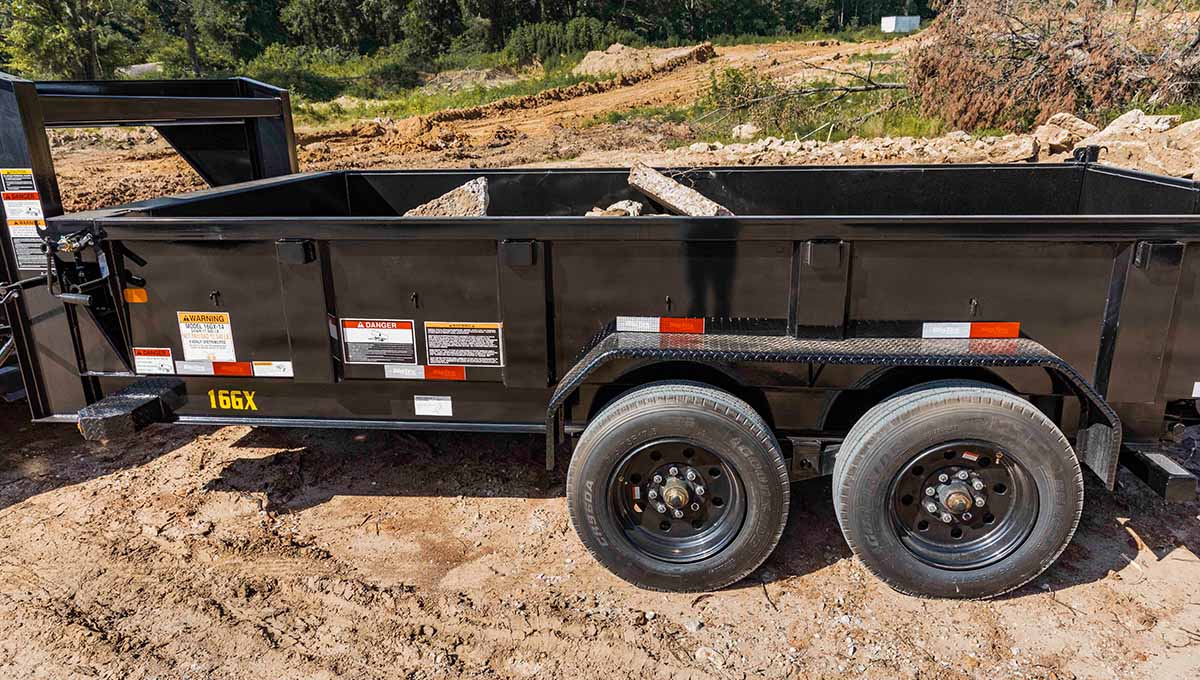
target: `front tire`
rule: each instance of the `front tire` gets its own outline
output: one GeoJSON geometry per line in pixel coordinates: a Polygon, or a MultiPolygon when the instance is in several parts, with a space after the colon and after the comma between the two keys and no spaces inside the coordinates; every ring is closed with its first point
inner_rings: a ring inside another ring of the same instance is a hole
{"type": "Polygon", "coordinates": [[[663,591],[704,591],[718,589],[740,580],[762,564],[778,543],[787,519],[790,489],[788,472],[777,441],[760,416],[747,403],[721,390],[683,383],[666,383],[632,390],[604,408],[583,433],[571,461],[566,490],[572,525],[591,554],[615,575],[642,588],[663,591]]]}
{"type": "Polygon", "coordinates": [[[864,565],[893,588],[908,594],[938,597],[989,598],[1019,587],[1042,573],[1062,553],[1077,527],[1083,504],[1082,472],[1072,448],[1057,426],[1026,400],[998,389],[971,387],[932,388],[893,398],[874,407],[853,427],[840,449],[833,479],[837,516],[847,542],[864,565]]]}

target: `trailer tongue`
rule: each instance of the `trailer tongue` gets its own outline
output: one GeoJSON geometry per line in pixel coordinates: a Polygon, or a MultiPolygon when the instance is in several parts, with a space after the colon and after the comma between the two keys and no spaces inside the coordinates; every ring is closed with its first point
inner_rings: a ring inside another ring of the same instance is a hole
{"type": "Polygon", "coordinates": [[[770,554],[785,527],[792,481],[832,474],[838,517],[849,544],[869,568],[902,592],[951,597],[987,597],[1036,578],[1068,544],[1082,511],[1084,468],[1112,488],[1120,461],[1172,500],[1195,498],[1195,479],[1164,454],[1169,439],[1200,420],[1200,258],[1196,187],[1190,182],[1099,166],[1093,149],[1071,163],[1045,165],[721,168],[663,171],[608,169],[436,171],[349,171],[297,174],[287,93],[252,81],[37,84],[0,77],[0,175],[4,185],[4,306],[34,420],[76,423],[87,438],[113,439],[157,422],[544,433],[548,466],[571,450],[566,499],[582,542],[614,573],[644,587],[674,590],[716,589],[746,576],[770,554]],[[154,125],[214,189],[63,216],[45,131],[47,125],[154,125]],[[462,203],[483,216],[428,216],[462,203]],[[670,199],[674,182],[705,217],[670,199]]]}

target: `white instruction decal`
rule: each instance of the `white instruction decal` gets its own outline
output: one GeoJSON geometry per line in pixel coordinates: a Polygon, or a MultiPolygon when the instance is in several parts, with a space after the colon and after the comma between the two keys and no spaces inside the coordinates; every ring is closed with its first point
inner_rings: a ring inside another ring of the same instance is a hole
{"type": "Polygon", "coordinates": [[[343,318],[340,325],[344,349],[344,358],[347,364],[404,364],[415,365],[417,362],[413,320],[349,319],[343,318]]]}
{"type": "Polygon", "coordinates": [[[44,271],[46,266],[46,258],[42,250],[42,241],[39,231],[45,228],[45,218],[32,170],[25,168],[17,169],[0,169],[0,197],[18,267],[22,270],[44,271]]]}
{"type": "Polygon", "coordinates": [[[171,375],[175,373],[174,365],[171,348],[146,348],[134,347],[133,351],[135,366],[135,372],[141,375],[171,375]]]}
{"type": "Polygon", "coordinates": [[[419,395],[414,397],[414,409],[417,416],[453,417],[452,400],[450,396],[423,396],[419,395]]]}
{"type": "Polygon", "coordinates": [[[234,347],[230,314],[222,312],[178,312],[177,314],[185,361],[231,362],[237,361],[234,347]]]}
{"type": "Polygon", "coordinates": [[[209,376],[214,375],[213,361],[175,361],[176,372],[180,375],[200,375],[209,376]]]}
{"type": "Polygon", "coordinates": [[[277,378],[290,378],[294,377],[293,363],[289,361],[284,362],[280,361],[252,361],[253,369],[253,373],[255,377],[277,378]]]}
{"type": "Polygon", "coordinates": [[[480,366],[503,367],[502,336],[502,323],[451,322],[424,322],[429,365],[456,366],[480,366]]]}

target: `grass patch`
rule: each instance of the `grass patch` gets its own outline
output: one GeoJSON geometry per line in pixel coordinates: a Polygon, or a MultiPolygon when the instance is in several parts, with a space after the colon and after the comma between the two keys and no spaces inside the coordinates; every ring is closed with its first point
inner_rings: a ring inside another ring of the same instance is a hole
{"type": "Polygon", "coordinates": [[[683,107],[637,107],[620,111],[612,111],[596,116],[583,124],[584,128],[605,124],[613,125],[633,120],[651,120],[659,122],[682,123],[690,121],[693,117],[694,113],[692,109],[683,107]]]}

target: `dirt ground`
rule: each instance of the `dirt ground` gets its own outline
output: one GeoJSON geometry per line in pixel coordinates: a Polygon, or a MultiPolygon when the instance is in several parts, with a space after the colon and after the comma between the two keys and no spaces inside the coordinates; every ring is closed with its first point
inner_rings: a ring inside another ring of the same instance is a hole
{"type": "Polygon", "coordinates": [[[850,555],[834,519],[827,481],[797,484],[788,529],[776,554],[748,579],[723,591],[699,596],[645,592],[616,579],[591,560],[568,525],[561,470],[547,474],[539,464],[540,440],[535,437],[155,426],[131,443],[106,447],[84,443],[70,426],[29,425],[23,404],[0,405],[4,447],[0,455],[0,678],[345,678],[542,677],[742,678],[754,677],[985,678],[1186,678],[1200,674],[1200,505],[1165,505],[1128,477],[1114,496],[1091,483],[1083,522],[1073,544],[1050,572],[1016,593],[992,602],[930,601],[899,595],[872,578],[850,555]]]}

